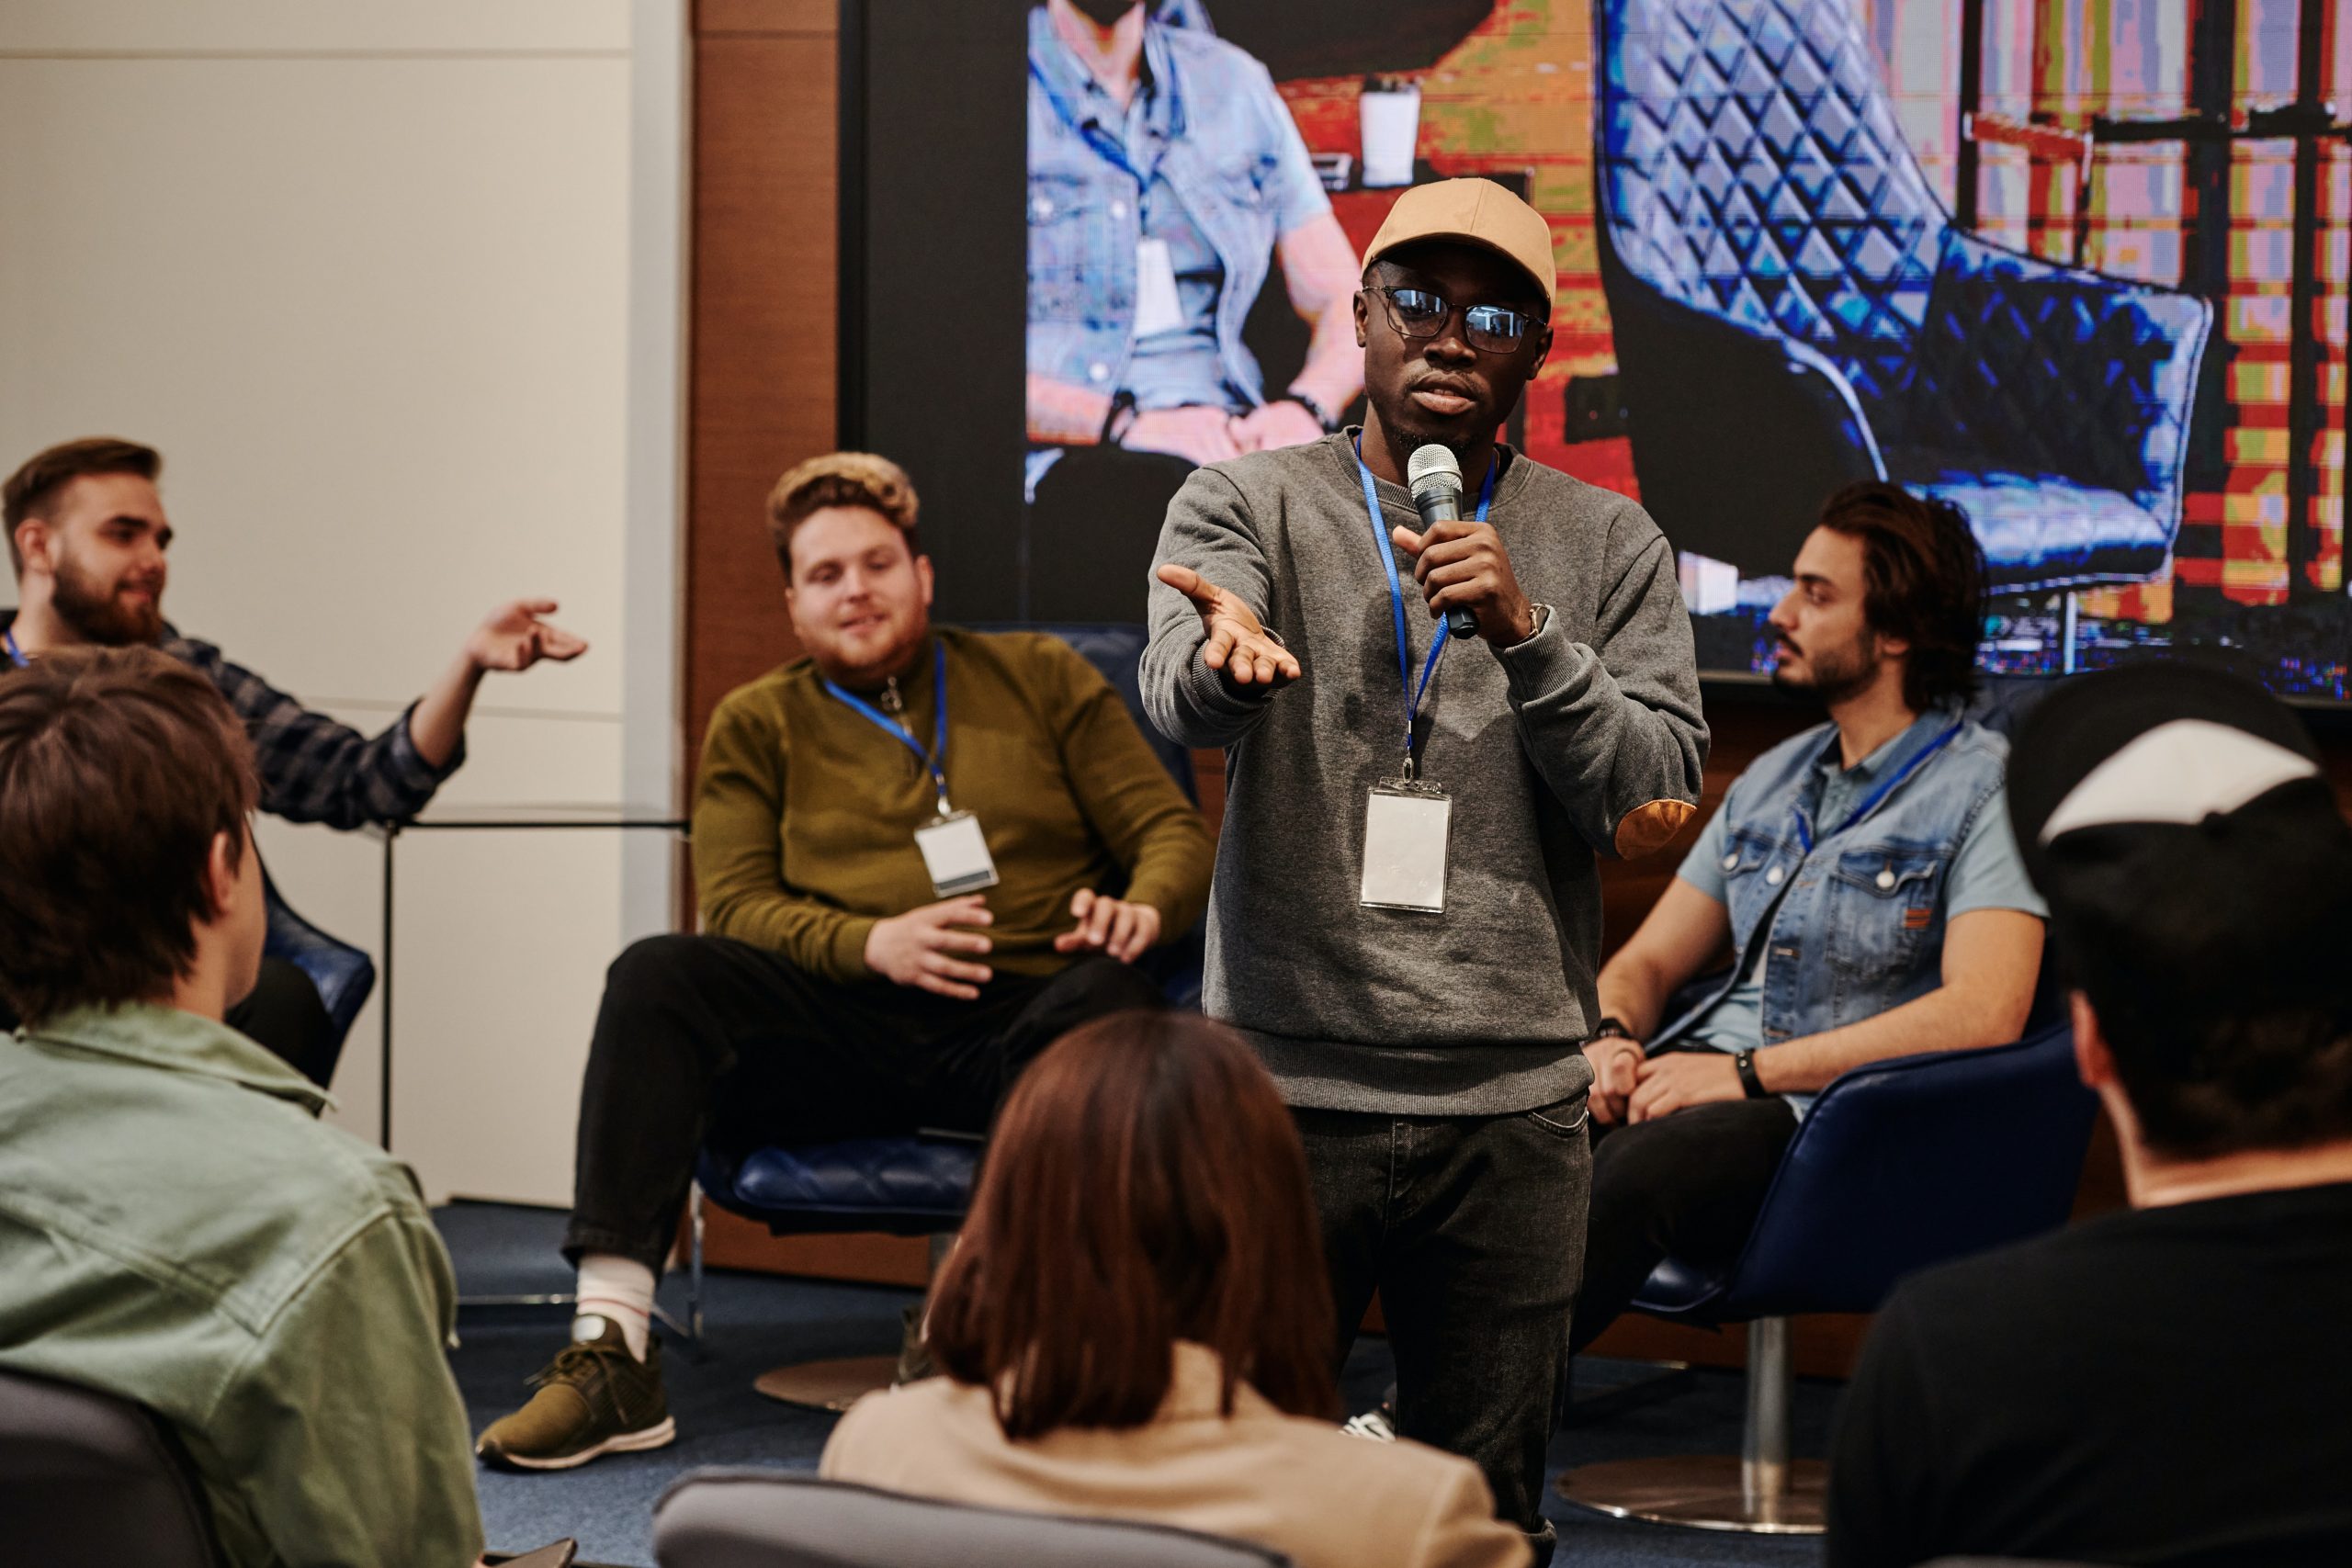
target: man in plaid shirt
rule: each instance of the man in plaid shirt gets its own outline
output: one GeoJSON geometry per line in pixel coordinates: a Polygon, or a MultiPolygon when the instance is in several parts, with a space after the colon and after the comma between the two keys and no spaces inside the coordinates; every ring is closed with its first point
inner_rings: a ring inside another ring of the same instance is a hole
{"type": "MultiPolygon", "coordinates": [[[[464,727],[481,678],[492,670],[520,671],[544,659],[569,660],[585,650],[585,641],[541,619],[558,607],[548,600],[522,600],[500,605],[475,629],[440,678],[390,726],[372,739],[302,705],[205,642],[182,637],[161,616],[166,551],[173,536],[154,484],[163,460],[153,448],[102,436],[69,442],[37,454],[0,486],[0,512],[19,587],[19,608],[0,614],[0,649],[9,668],[21,665],[50,649],[82,644],[153,644],[207,675],[243,722],[255,751],[262,809],[297,822],[321,822],[343,830],[416,815],[464,759],[464,727]]],[[[254,994],[231,1010],[226,1021],[325,1086],[339,1045],[310,979],[288,962],[267,959],[254,994]]]]}

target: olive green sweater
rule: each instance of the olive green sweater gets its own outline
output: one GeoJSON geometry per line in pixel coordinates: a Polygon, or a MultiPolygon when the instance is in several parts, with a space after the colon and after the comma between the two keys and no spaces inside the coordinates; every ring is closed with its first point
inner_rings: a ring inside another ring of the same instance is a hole
{"type": "MultiPolygon", "coordinates": [[[[1116,894],[1159,909],[1163,943],[1187,932],[1206,904],[1212,844],[1204,821],[1149,749],[1114,688],[1069,645],[1046,634],[979,634],[944,628],[934,634],[947,649],[948,739],[944,763],[952,806],[977,815],[1001,881],[983,895],[993,916],[991,965],[1012,975],[1047,976],[1070,962],[1051,942],[1073,927],[1069,901],[1080,887],[1116,894]]],[[[716,711],[704,747],[693,821],[694,863],[706,930],[779,952],[808,972],[842,982],[868,978],[864,946],[876,921],[937,900],[912,834],[935,815],[933,783],[913,750],[827,693],[814,664],[804,657],[729,694],[716,711]]],[[[897,684],[907,726],[926,745],[933,733],[933,656],[929,643],[897,684]]]]}

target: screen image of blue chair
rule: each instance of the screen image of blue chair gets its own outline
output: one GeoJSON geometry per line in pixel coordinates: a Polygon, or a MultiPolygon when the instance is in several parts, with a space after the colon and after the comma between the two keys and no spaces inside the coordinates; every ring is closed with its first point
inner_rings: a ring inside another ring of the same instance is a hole
{"type": "Polygon", "coordinates": [[[1642,500],[1677,547],[1734,564],[1746,578],[1785,575],[1825,497],[1847,481],[1884,479],[1963,507],[1985,551],[1993,587],[2012,592],[2146,580],[2165,566],[2180,525],[2188,431],[2211,307],[2183,291],[2057,264],[1998,246],[1954,225],[1899,126],[1876,54],[1849,0],[1595,0],[1597,220],[1600,273],[1623,385],[1642,500]]]}

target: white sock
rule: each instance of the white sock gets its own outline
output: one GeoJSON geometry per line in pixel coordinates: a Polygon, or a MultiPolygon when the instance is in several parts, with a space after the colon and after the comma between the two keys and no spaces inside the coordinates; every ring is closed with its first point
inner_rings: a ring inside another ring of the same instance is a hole
{"type": "Polygon", "coordinates": [[[579,1264],[573,1340],[599,1338],[606,1320],[618,1325],[632,1355],[641,1362],[647,1356],[650,1317],[655,1300],[656,1278],[654,1271],[640,1263],[616,1255],[584,1254],[579,1264]]]}

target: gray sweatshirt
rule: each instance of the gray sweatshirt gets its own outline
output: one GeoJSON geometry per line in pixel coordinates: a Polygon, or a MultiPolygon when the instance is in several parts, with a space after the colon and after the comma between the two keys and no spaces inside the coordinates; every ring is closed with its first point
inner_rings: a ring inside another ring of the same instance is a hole
{"type": "MultiPolygon", "coordinates": [[[[1658,849],[1695,808],[1706,750],[1691,636],[1668,543],[1637,503],[1517,456],[1507,461],[1490,511],[1524,593],[1551,613],[1529,641],[1498,651],[1475,637],[1445,649],[1423,708],[1422,777],[1447,789],[1453,806],[1444,912],[1437,915],[1362,907],[1359,893],[1368,790],[1400,773],[1404,715],[1390,595],[1363,497],[1350,431],[1305,446],[1253,454],[1194,472],[1170,504],[1157,555],[1241,596],[1301,660],[1303,678],[1270,696],[1246,694],[1203,663],[1204,625],[1190,600],[1155,581],[1142,682],[1145,707],[1162,732],[1188,745],[1227,749],[1227,798],[1208,913],[1204,1010],[1250,1036],[1294,1106],[1401,1114],[1504,1114],[1558,1102],[1589,1082],[1579,1047],[1595,1018],[1601,907],[1595,853],[1632,856],[1658,849]]],[[[1415,680],[1437,626],[1398,551],[1415,680]]],[[[1380,481],[1381,529],[1421,526],[1407,490],[1380,481]]]]}

